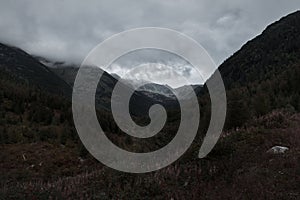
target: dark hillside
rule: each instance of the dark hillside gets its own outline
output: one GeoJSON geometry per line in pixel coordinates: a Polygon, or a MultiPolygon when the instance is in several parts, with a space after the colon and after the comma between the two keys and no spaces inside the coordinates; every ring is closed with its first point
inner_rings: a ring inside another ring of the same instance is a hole
{"type": "MultiPolygon", "coordinates": [[[[286,108],[292,111],[300,111],[300,18],[300,10],[287,16],[267,27],[263,33],[247,43],[238,51],[224,62],[219,68],[221,74],[224,81],[227,95],[228,107],[226,129],[234,128],[242,125],[248,120],[254,117],[260,116],[268,113],[275,109],[282,108],[286,108]]],[[[209,109],[209,99],[206,88],[200,95],[199,100],[203,107],[202,111],[203,121],[207,123],[201,127],[206,127],[210,118],[209,109]]]]}
{"type": "Polygon", "coordinates": [[[42,89],[55,94],[64,95],[70,97],[72,91],[70,86],[64,81],[33,57],[24,51],[20,49],[15,47],[11,47],[0,43],[0,68],[4,69],[10,73],[17,78],[42,89]]]}

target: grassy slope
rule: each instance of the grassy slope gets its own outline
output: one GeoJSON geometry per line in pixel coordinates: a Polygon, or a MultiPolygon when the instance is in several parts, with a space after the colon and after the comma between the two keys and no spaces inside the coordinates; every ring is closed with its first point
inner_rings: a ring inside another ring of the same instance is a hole
{"type": "Polygon", "coordinates": [[[3,145],[1,149],[3,162],[0,166],[1,170],[5,170],[7,175],[15,176],[22,171],[31,176],[36,173],[36,178],[21,177],[13,182],[2,184],[0,191],[1,197],[36,198],[47,198],[51,196],[76,199],[82,197],[86,197],[102,199],[168,199],[172,198],[179,199],[293,199],[299,198],[300,178],[300,140],[298,136],[300,129],[300,114],[293,114],[277,111],[270,114],[254,120],[241,129],[225,133],[212,153],[204,160],[191,160],[187,162],[177,162],[161,171],[140,175],[133,175],[120,173],[96,163],[89,158],[83,162],[78,161],[78,157],[71,149],[67,149],[60,146],[43,143],[20,145],[3,145]],[[286,153],[277,155],[267,153],[268,149],[275,145],[282,145],[287,146],[291,149],[286,153]],[[23,160],[21,152],[26,152],[27,160],[23,160]],[[54,178],[47,181],[42,177],[46,175],[54,178]],[[67,173],[69,168],[73,170],[71,175],[67,173]],[[37,165],[42,160],[42,166],[37,165]],[[59,174],[61,178],[55,178],[59,174]],[[31,167],[32,163],[36,166],[31,167]]]}

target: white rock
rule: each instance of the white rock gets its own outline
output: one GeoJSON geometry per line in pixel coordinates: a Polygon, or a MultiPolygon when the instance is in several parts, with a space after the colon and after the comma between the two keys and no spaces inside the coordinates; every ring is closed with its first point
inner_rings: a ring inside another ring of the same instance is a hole
{"type": "Polygon", "coordinates": [[[289,150],[289,148],[287,147],[279,146],[275,146],[273,147],[267,151],[268,153],[279,154],[285,153],[285,152],[289,150]]]}
{"type": "Polygon", "coordinates": [[[78,157],[78,158],[81,163],[84,162],[84,159],[80,157],[78,157]]]}

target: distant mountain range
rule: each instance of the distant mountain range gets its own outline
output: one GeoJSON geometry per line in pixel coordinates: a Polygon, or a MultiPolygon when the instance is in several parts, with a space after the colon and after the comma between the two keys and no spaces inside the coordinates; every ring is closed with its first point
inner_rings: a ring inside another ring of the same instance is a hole
{"type": "MultiPolygon", "coordinates": [[[[144,115],[148,113],[148,110],[152,104],[161,103],[168,108],[173,108],[177,106],[177,101],[164,95],[156,93],[146,93],[139,91],[135,91],[131,99],[131,108],[132,114],[136,115],[140,115],[140,114],[144,115]]],[[[110,101],[113,90],[118,81],[117,76],[114,76],[104,71],[102,76],[99,82],[96,93],[96,104],[98,107],[110,110],[110,101]]],[[[73,86],[79,67],[77,66],[61,66],[57,67],[48,68],[52,71],[71,86],[73,86]]],[[[127,91],[133,90],[133,87],[124,80],[120,80],[123,86],[124,90],[129,90],[127,91]]]]}
{"type": "MultiPolygon", "coordinates": [[[[300,38],[299,40],[300,26],[300,12],[298,11],[269,26],[261,35],[250,41],[232,56],[225,61],[219,68],[227,90],[227,95],[229,100],[240,95],[230,93],[243,93],[247,106],[253,113],[265,113],[271,110],[288,104],[298,110],[298,88],[291,87],[287,87],[286,90],[294,89],[292,92],[292,97],[288,99],[286,94],[281,92],[288,83],[292,81],[295,74],[293,71],[298,69],[300,38]],[[267,83],[272,86],[268,90],[274,92],[260,92],[267,83]],[[281,89],[272,88],[275,80],[282,85],[281,89]],[[269,104],[260,106],[269,109],[258,108],[254,102],[269,104]],[[291,76],[285,79],[286,73],[291,73],[291,76]],[[275,93],[278,97],[274,100],[275,93]],[[280,76],[283,80],[278,80],[280,76]],[[260,98],[264,100],[257,101],[260,98]]],[[[32,56],[18,48],[7,45],[0,44],[0,67],[10,72],[15,76],[51,93],[60,94],[70,97],[72,93],[72,86],[78,70],[78,66],[68,64],[61,62],[54,62],[41,57],[32,56]]],[[[161,85],[153,83],[148,83],[137,89],[131,99],[132,110],[134,114],[147,114],[149,106],[158,103],[162,104],[170,109],[178,109],[178,103],[170,87],[166,85],[161,85]]],[[[104,72],[103,76],[99,83],[96,95],[96,104],[100,108],[110,109],[110,97],[116,83],[121,80],[128,91],[136,87],[131,81],[121,79],[117,75],[104,72]]],[[[201,97],[206,94],[206,86],[192,86],[197,96],[201,97]]],[[[188,99],[190,94],[185,94],[187,85],[173,90],[179,94],[183,99],[188,99]]]]}
{"type": "Polygon", "coordinates": [[[130,85],[138,91],[139,91],[149,96],[153,96],[153,98],[156,98],[155,95],[162,95],[169,98],[174,99],[178,98],[176,96],[176,94],[179,98],[180,99],[189,99],[192,94],[188,93],[187,87],[191,87],[193,88],[196,95],[198,95],[201,90],[201,89],[203,86],[202,85],[198,85],[182,86],[178,88],[173,88],[167,85],[162,85],[154,83],[146,83],[148,82],[143,83],[144,85],[140,87],[137,87],[135,82],[131,80],[122,80],[126,83],[130,85]]]}
{"type": "MultiPolygon", "coordinates": [[[[10,72],[15,76],[51,93],[63,95],[71,97],[73,84],[75,80],[79,66],[63,63],[65,62],[54,62],[42,57],[36,56],[32,56],[20,49],[3,44],[0,44],[0,67],[10,72]]],[[[133,114],[137,115],[142,114],[147,114],[149,107],[154,104],[160,103],[168,108],[173,109],[179,105],[170,87],[153,83],[149,83],[146,85],[138,89],[134,94],[131,99],[132,106],[131,106],[133,114]]],[[[110,110],[110,98],[115,84],[120,80],[124,83],[124,88],[130,90],[134,88],[134,86],[126,80],[122,80],[116,75],[111,75],[105,71],[99,83],[96,95],[96,104],[98,107],[110,110]]],[[[184,87],[176,90],[186,98],[188,98],[188,94],[184,94],[184,87]]],[[[198,91],[200,87],[199,88],[194,91],[198,91]]]]}
{"type": "MultiPolygon", "coordinates": [[[[98,101],[98,105],[104,108],[110,108],[110,98],[114,87],[117,82],[120,81],[123,83],[125,88],[128,87],[128,89],[135,89],[136,91],[132,101],[135,106],[132,107],[136,107],[139,105],[138,100],[135,99],[138,97],[143,98],[143,101],[148,104],[160,103],[164,105],[168,108],[174,108],[177,103],[175,94],[177,93],[181,99],[188,99],[190,94],[185,91],[187,86],[183,86],[179,88],[174,89],[167,85],[162,85],[154,83],[144,82],[146,81],[140,80],[145,84],[141,87],[137,88],[136,86],[136,82],[129,80],[120,78],[117,74],[111,74],[104,72],[98,87],[96,97],[98,101]]],[[[80,66],[66,64],[62,62],[52,62],[44,58],[40,57],[35,57],[41,62],[48,66],[48,68],[52,71],[71,86],[72,86],[75,80],[77,72],[80,66]]],[[[197,95],[199,93],[202,87],[201,85],[192,85],[197,95]]]]}
{"type": "MultiPolygon", "coordinates": [[[[187,89],[185,88],[189,86],[184,86],[177,88],[173,88],[167,85],[163,85],[155,83],[147,82],[143,80],[137,81],[144,84],[144,85],[138,88],[136,86],[138,82],[132,80],[127,79],[123,79],[116,74],[110,74],[106,72],[104,73],[105,79],[109,82],[116,82],[115,80],[121,81],[125,84],[143,94],[151,98],[162,101],[168,100],[165,98],[176,99],[175,92],[183,99],[188,99],[190,94],[186,94],[187,89]]],[[[72,86],[76,76],[78,69],[80,66],[72,64],[67,64],[63,62],[53,62],[49,60],[42,57],[36,57],[40,62],[46,65],[49,69],[55,73],[64,80],[70,85],[72,86]]],[[[200,91],[203,85],[192,85],[192,87],[195,91],[197,95],[200,91]]],[[[105,88],[110,86],[108,85],[101,85],[105,88]]],[[[112,91],[112,88],[108,89],[112,91]]]]}

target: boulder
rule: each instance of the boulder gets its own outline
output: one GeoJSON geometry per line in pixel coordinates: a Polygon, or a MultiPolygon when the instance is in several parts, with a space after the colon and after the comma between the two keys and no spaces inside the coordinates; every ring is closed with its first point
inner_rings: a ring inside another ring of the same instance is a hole
{"type": "Polygon", "coordinates": [[[289,148],[288,147],[280,146],[275,146],[273,147],[267,151],[267,153],[280,154],[282,154],[289,150],[289,148]]]}

